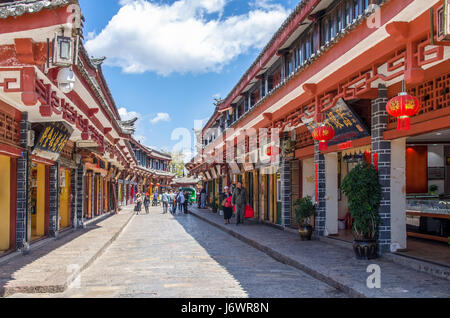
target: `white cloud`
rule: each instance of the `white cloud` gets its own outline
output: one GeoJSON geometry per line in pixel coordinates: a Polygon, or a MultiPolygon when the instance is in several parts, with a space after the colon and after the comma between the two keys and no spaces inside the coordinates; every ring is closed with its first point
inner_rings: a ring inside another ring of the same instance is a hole
{"type": "Polygon", "coordinates": [[[146,139],[146,137],[142,135],[135,135],[137,134],[133,135],[133,138],[137,141],[138,141],[142,144],[144,144],[146,139]]]}
{"type": "Polygon", "coordinates": [[[137,117],[140,118],[141,116],[141,114],[133,111],[128,111],[126,108],[122,107],[123,108],[119,108],[118,111],[121,118],[121,120],[129,120],[133,119],[137,117]]]}
{"type": "Polygon", "coordinates": [[[155,124],[161,121],[170,121],[170,115],[167,113],[158,113],[156,117],[150,120],[151,123],[154,124],[155,124]]]}
{"type": "Polygon", "coordinates": [[[142,73],[148,71],[153,71],[164,76],[174,72],[183,74],[188,72],[197,73],[213,71],[219,71],[238,56],[252,48],[261,49],[285,19],[289,12],[280,5],[272,4],[265,0],[258,0],[251,6],[252,10],[248,14],[229,16],[222,19],[222,13],[228,0],[179,0],[169,4],[164,4],[142,0],[120,0],[122,7],[103,30],[94,38],[86,42],[86,46],[90,54],[96,56],[108,56],[106,64],[121,67],[126,73],[142,73]]]}

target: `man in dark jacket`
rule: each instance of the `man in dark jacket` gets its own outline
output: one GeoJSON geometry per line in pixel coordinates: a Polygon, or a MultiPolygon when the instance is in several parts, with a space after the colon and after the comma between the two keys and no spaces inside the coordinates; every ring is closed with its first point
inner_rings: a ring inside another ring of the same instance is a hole
{"type": "Polygon", "coordinates": [[[240,224],[239,223],[243,224],[244,222],[245,208],[248,203],[248,199],[247,190],[243,187],[241,182],[238,182],[236,188],[233,192],[232,197],[232,203],[235,207],[236,219],[236,225],[240,224]]]}

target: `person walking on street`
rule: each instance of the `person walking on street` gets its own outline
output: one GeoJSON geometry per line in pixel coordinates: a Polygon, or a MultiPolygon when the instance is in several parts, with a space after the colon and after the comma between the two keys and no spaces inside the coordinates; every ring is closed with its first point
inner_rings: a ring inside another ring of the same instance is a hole
{"type": "Polygon", "coordinates": [[[204,209],[206,205],[206,190],[207,189],[203,188],[200,195],[201,204],[201,208],[204,209]]]}
{"type": "Polygon", "coordinates": [[[146,193],[144,198],[143,203],[145,208],[146,214],[149,214],[149,212],[150,198],[149,193],[146,193]]]}
{"type": "Polygon", "coordinates": [[[188,202],[189,204],[188,197],[189,199],[188,193],[189,192],[185,191],[184,190],[183,195],[185,199],[183,205],[184,209],[184,213],[187,214],[188,212],[188,202]]]}
{"type": "Polygon", "coordinates": [[[170,190],[168,195],[169,199],[169,206],[170,212],[173,216],[174,212],[174,202],[175,198],[174,195],[173,190],[170,190]]]}
{"type": "Polygon", "coordinates": [[[236,219],[236,225],[240,224],[239,223],[243,224],[244,222],[245,208],[248,203],[248,201],[247,190],[243,187],[241,182],[238,182],[236,188],[233,193],[232,198],[232,203],[235,207],[236,219]]]}
{"type": "Polygon", "coordinates": [[[232,216],[233,213],[231,199],[232,201],[232,195],[229,187],[227,186],[225,186],[222,200],[222,204],[224,215],[225,224],[230,224],[230,220],[232,216]]]}
{"type": "Polygon", "coordinates": [[[157,206],[158,200],[158,194],[156,191],[153,196],[152,206],[157,206]]]}
{"type": "Polygon", "coordinates": [[[140,193],[137,193],[136,198],[136,205],[135,209],[136,211],[136,215],[139,215],[140,210],[141,212],[142,199],[140,193]]]}
{"type": "Polygon", "coordinates": [[[163,206],[163,214],[166,214],[168,212],[169,196],[166,192],[167,191],[163,190],[162,198],[161,198],[163,206]]]}
{"type": "Polygon", "coordinates": [[[178,194],[177,199],[178,207],[180,212],[184,212],[181,210],[183,210],[183,206],[185,199],[182,191],[181,188],[178,194]]]}

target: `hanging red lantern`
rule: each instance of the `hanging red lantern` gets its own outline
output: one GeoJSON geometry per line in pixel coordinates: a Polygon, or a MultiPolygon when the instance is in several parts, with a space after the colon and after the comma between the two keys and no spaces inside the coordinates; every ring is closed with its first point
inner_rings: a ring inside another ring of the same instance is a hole
{"type": "Polygon", "coordinates": [[[332,139],[334,138],[335,134],[333,127],[324,124],[314,129],[312,135],[314,140],[319,141],[319,150],[322,151],[327,150],[327,142],[332,139]]]}
{"type": "Polygon", "coordinates": [[[278,147],[272,146],[270,146],[266,148],[266,155],[270,157],[270,156],[275,155],[275,156],[279,154],[280,152],[278,147]]]}
{"type": "Polygon", "coordinates": [[[402,92],[397,96],[388,101],[386,108],[388,114],[392,116],[397,118],[397,130],[410,130],[410,117],[414,116],[418,113],[420,108],[420,104],[419,99],[415,97],[407,94],[406,92],[402,92]]]}

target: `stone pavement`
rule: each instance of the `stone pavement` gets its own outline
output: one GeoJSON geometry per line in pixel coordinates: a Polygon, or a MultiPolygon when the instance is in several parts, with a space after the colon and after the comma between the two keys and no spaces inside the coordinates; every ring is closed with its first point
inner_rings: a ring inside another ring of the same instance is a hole
{"type": "Polygon", "coordinates": [[[450,281],[432,276],[426,273],[419,272],[394,263],[384,258],[368,261],[362,261],[355,258],[352,250],[321,241],[301,241],[299,235],[288,231],[284,231],[252,221],[247,221],[243,226],[229,225],[224,225],[223,217],[216,213],[191,207],[190,213],[211,224],[282,262],[297,268],[326,283],[355,297],[404,297],[408,298],[421,297],[450,297],[450,281]],[[367,267],[371,264],[376,264],[380,266],[381,272],[381,288],[368,288],[366,283],[369,276],[373,272],[367,273],[367,267]]]}
{"type": "Polygon", "coordinates": [[[90,297],[140,297],[203,298],[254,297],[258,298],[295,297],[347,297],[347,295],[293,267],[278,262],[264,253],[250,246],[192,215],[180,214],[174,216],[162,213],[161,207],[151,207],[151,214],[135,216],[115,242],[87,269],[81,275],[78,286],[72,286],[63,294],[25,295],[17,294],[12,297],[90,297]]]}
{"type": "Polygon", "coordinates": [[[46,244],[33,250],[27,255],[19,255],[0,265],[0,296],[7,296],[17,293],[46,293],[63,292],[73,280],[95,260],[116,238],[133,217],[132,205],[122,209],[120,213],[87,225],[85,229],[73,231],[56,240],[51,240],[46,244]]]}

